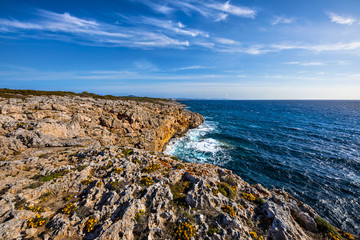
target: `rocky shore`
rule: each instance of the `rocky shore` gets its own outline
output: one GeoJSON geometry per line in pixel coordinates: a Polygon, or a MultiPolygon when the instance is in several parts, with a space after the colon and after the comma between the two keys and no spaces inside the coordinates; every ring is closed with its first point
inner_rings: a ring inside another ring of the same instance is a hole
{"type": "Polygon", "coordinates": [[[320,217],[313,209],[282,190],[269,190],[259,185],[250,185],[228,170],[207,164],[188,163],[162,153],[171,138],[183,135],[188,129],[198,127],[204,120],[202,116],[184,109],[183,105],[164,99],[127,99],[86,94],[68,94],[12,91],[2,90],[0,102],[0,239],[191,239],[274,239],[359,239],[359,237],[342,231],[332,226],[320,217]]]}

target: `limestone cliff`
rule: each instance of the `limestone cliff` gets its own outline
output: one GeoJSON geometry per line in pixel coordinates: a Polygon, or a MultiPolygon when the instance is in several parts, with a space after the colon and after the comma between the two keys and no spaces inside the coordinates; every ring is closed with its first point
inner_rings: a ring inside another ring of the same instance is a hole
{"type": "Polygon", "coordinates": [[[30,96],[26,98],[0,98],[0,135],[0,141],[1,145],[0,154],[8,154],[22,152],[32,148],[47,147],[86,146],[90,144],[94,146],[132,146],[150,151],[161,151],[172,137],[183,134],[190,128],[195,128],[203,122],[203,117],[199,114],[185,110],[182,105],[169,101],[160,101],[159,103],[139,102],[128,100],[117,100],[99,99],[76,96],[30,96]]]}
{"type": "Polygon", "coordinates": [[[169,101],[144,102],[115,99],[92,98],[72,95],[68,96],[35,96],[12,98],[0,98],[0,150],[0,239],[149,239],[257,239],[360,239],[332,226],[324,220],[309,206],[297,200],[282,190],[268,190],[258,184],[251,186],[229,170],[207,164],[186,163],[174,157],[164,155],[161,151],[171,137],[184,134],[188,129],[198,126],[203,120],[201,115],[184,110],[182,105],[169,101]]]}

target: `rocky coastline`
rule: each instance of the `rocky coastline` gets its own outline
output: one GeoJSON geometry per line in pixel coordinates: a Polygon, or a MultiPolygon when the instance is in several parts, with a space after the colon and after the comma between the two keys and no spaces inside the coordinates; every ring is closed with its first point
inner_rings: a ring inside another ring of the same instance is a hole
{"type": "Polygon", "coordinates": [[[182,136],[190,129],[199,126],[204,120],[202,115],[185,110],[184,105],[165,99],[135,98],[121,98],[84,93],[80,94],[56,92],[18,91],[2,89],[0,96],[0,239],[192,239],[218,240],[223,239],[246,239],[250,240],[273,239],[346,239],[350,240],[359,238],[334,227],[324,220],[309,206],[282,190],[276,189],[269,190],[260,185],[250,185],[228,170],[208,164],[185,163],[175,157],[166,155],[162,152],[171,138],[182,136]]]}

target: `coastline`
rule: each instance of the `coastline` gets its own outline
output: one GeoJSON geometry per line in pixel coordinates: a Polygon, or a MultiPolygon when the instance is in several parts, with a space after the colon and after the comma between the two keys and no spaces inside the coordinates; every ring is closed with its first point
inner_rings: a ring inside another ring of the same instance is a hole
{"type": "Polygon", "coordinates": [[[44,96],[33,98],[27,106],[32,106],[34,111],[30,114],[24,103],[13,98],[1,99],[1,115],[3,126],[2,148],[1,175],[0,203],[3,207],[0,212],[0,236],[7,238],[30,237],[41,239],[62,239],[66,238],[83,239],[138,239],[144,237],[151,239],[170,239],[175,235],[179,239],[185,239],[184,230],[189,238],[195,236],[199,239],[265,239],[270,237],[274,239],[337,239],[335,238],[351,239],[351,235],[334,228],[323,220],[311,207],[297,200],[282,190],[267,190],[259,184],[252,186],[230,171],[210,164],[186,163],[157,151],[163,149],[173,136],[184,134],[189,129],[200,125],[202,117],[179,107],[154,103],[133,103],[127,100],[95,100],[90,97],[82,99],[63,97],[44,96]],[[71,112],[71,118],[64,116],[70,111],[64,101],[70,104],[72,100],[81,102],[79,112],[71,112]],[[110,114],[94,114],[94,109],[98,103],[103,103],[102,108],[110,114]],[[120,105],[125,109],[116,111],[112,106],[120,105]],[[149,131],[144,131],[145,122],[150,122],[149,131]],[[163,114],[170,114],[171,118],[162,119],[163,114]],[[149,144],[150,140],[152,137],[155,144],[149,144]],[[127,141],[116,141],[124,137],[127,141]],[[99,124],[93,126],[96,118],[99,124]],[[72,126],[74,119],[79,122],[72,126]],[[59,105],[50,101],[60,101],[59,105]],[[112,114],[118,117],[111,119],[112,114]],[[163,125],[158,120],[164,120],[163,125]],[[84,102],[92,103],[87,106],[84,102]],[[86,112],[90,107],[92,111],[86,112]],[[116,119],[124,121],[119,123],[116,119]]]}

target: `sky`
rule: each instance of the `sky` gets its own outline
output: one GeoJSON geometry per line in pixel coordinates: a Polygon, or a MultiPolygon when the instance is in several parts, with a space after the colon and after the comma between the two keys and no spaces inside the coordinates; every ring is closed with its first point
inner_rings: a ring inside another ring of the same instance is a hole
{"type": "Polygon", "coordinates": [[[70,1],[12,0],[0,2],[0,88],[49,90],[86,91],[100,94],[148,96],[153,97],[216,99],[360,99],[360,0],[301,0],[234,0],[230,1],[214,0],[84,0],[70,1]]]}

